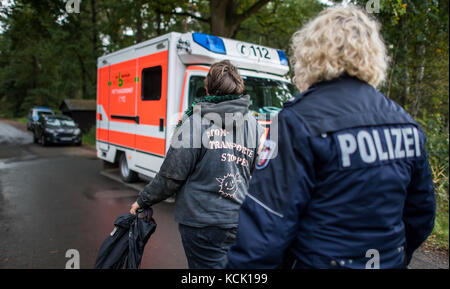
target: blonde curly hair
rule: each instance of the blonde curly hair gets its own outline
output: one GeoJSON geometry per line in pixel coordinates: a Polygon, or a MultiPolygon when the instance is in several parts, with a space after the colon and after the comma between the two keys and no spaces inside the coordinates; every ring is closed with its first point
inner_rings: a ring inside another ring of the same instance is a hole
{"type": "Polygon", "coordinates": [[[328,8],[321,13],[293,35],[291,45],[293,53],[291,63],[295,74],[293,81],[300,91],[304,91],[313,84],[325,80],[330,80],[340,76],[345,72],[376,87],[380,85],[385,79],[387,67],[389,62],[384,42],[380,33],[380,26],[376,20],[371,18],[359,8],[355,6],[337,6],[328,8]]]}

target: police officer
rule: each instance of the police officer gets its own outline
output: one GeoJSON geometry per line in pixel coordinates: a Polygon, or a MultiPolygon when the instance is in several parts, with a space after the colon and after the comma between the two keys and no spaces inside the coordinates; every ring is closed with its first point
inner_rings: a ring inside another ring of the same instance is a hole
{"type": "Polygon", "coordinates": [[[377,23],[357,7],[330,7],[293,35],[292,46],[295,75],[293,80],[302,93],[286,104],[273,124],[277,126],[277,133],[270,133],[256,166],[247,197],[240,210],[238,233],[235,245],[230,248],[227,268],[404,268],[410,261],[414,252],[432,231],[435,215],[435,199],[430,169],[424,146],[425,136],[417,122],[398,105],[375,89],[384,80],[387,67],[386,51],[377,23]]]}

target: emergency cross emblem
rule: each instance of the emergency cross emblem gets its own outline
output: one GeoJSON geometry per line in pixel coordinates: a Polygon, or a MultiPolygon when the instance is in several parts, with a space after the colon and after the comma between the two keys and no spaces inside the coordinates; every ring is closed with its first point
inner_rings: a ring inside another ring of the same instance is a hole
{"type": "Polygon", "coordinates": [[[272,157],[276,147],[276,143],[274,141],[270,140],[266,140],[260,154],[259,154],[255,167],[257,169],[262,169],[266,167],[268,165],[269,161],[272,157]]]}

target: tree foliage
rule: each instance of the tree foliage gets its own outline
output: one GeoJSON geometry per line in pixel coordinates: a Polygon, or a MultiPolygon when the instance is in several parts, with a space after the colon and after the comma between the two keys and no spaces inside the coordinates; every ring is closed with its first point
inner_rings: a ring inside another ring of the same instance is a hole
{"type": "MultiPolygon", "coordinates": [[[[79,13],[68,13],[65,8],[67,0],[9,0],[10,4],[0,8],[0,114],[12,116],[22,115],[33,105],[57,106],[63,98],[96,98],[96,61],[99,56],[172,31],[184,32],[195,31],[225,36],[287,50],[291,35],[311,18],[318,14],[325,6],[317,0],[195,0],[185,1],[175,0],[161,1],[137,0],[81,0],[79,13]]],[[[382,25],[382,32],[390,54],[391,62],[388,78],[382,89],[385,94],[407,108],[415,116],[420,117],[431,114],[440,114],[448,128],[448,52],[448,0],[380,0],[380,11],[374,15],[382,25]]],[[[369,0],[352,0],[354,4],[365,7],[369,0]]]]}

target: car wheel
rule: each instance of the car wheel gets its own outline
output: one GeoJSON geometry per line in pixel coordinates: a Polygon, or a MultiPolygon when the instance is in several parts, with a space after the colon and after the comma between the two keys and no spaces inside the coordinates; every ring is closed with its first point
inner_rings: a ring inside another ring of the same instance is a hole
{"type": "Polygon", "coordinates": [[[134,182],[138,180],[138,174],[135,172],[129,169],[127,160],[126,155],[125,153],[122,153],[120,157],[119,162],[120,173],[123,181],[129,183],[134,182]]]}

